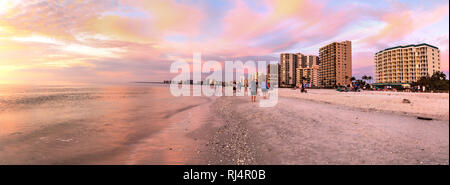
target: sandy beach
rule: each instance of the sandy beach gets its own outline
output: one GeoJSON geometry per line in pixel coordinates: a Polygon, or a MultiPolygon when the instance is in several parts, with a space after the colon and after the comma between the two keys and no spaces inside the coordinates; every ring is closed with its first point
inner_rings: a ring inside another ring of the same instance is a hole
{"type": "Polygon", "coordinates": [[[279,97],[292,97],[320,102],[328,103],[376,111],[393,112],[409,115],[418,115],[443,120],[449,120],[449,93],[410,93],[406,92],[378,91],[346,92],[339,92],[333,89],[309,89],[307,93],[298,93],[298,90],[287,89],[279,89],[279,97]],[[411,103],[403,103],[403,99],[407,99],[411,103]]]}
{"type": "Polygon", "coordinates": [[[223,126],[218,129],[208,144],[212,158],[208,161],[212,164],[449,164],[448,94],[380,92],[369,91],[357,93],[353,92],[341,93],[331,90],[322,89],[312,90],[305,94],[300,94],[298,90],[286,89],[279,89],[279,101],[276,107],[268,108],[261,108],[255,103],[250,103],[247,97],[223,97],[217,100],[212,109],[218,113],[223,126]],[[436,120],[419,120],[416,116],[428,116],[436,120]],[[412,103],[403,103],[403,99],[408,99],[412,103]]]}
{"type": "Polygon", "coordinates": [[[15,90],[8,88],[11,92],[2,91],[0,98],[0,164],[449,164],[449,147],[448,94],[423,94],[383,92],[339,93],[333,90],[310,90],[306,95],[290,89],[280,89],[278,105],[268,108],[259,107],[258,100],[255,104],[250,102],[250,97],[172,97],[167,86],[149,85],[135,86],[19,88],[15,90]],[[434,120],[419,120],[416,116],[427,116],[434,120]],[[412,103],[403,103],[403,99],[408,99],[412,103]]]}

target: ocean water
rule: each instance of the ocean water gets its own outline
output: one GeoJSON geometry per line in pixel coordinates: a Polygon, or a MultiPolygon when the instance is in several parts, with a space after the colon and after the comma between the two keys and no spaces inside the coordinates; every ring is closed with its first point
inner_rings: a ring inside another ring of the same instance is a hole
{"type": "Polygon", "coordinates": [[[208,122],[205,110],[213,100],[206,97],[173,97],[167,85],[134,84],[126,85],[28,86],[0,85],[0,164],[175,164],[204,163],[194,157],[196,136],[191,133],[208,122]]]}

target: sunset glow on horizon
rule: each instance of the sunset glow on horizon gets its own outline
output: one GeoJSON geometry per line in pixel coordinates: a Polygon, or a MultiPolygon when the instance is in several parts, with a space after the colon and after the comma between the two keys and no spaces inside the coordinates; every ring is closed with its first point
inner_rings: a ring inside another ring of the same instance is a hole
{"type": "Polygon", "coordinates": [[[353,76],[374,75],[374,53],[389,47],[403,45],[425,43],[438,47],[441,52],[441,68],[448,76],[449,68],[449,4],[448,0],[422,1],[396,1],[392,0],[378,1],[357,1],[337,0],[333,1],[293,0],[220,0],[216,1],[198,0],[160,0],[144,1],[122,0],[97,1],[83,0],[57,0],[53,1],[37,0],[18,1],[14,0],[1,0],[0,5],[0,83],[81,83],[104,82],[159,81],[170,79],[173,75],[169,71],[171,63],[178,59],[191,60],[194,52],[201,52],[204,60],[216,60],[221,61],[232,58],[264,57],[278,59],[280,53],[291,52],[318,55],[318,48],[335,41],[351,40],[353,47],[353,76]]]}

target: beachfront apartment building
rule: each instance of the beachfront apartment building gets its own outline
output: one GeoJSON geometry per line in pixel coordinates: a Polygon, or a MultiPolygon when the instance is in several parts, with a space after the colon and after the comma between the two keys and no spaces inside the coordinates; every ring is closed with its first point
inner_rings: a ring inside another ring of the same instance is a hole
{"type": "Polygon", "coordinates": [[[298,67],[296,73],[297,73],[296,78],[297,76],[296,83],[299,84],[310,84],[310,86],[314,86],[315,87],[319,86],[319,69],[320,69],[319,65],[313,65],[310,67],[298,67]]]}
{"type": "Polygon", "coordinates": [[[268,64],[267,67],[267,82],[273,87],[278,87],[279,81],[279,73],[280,65],[278,64],[268,64]],[[273,71],[274,74],[270,73],[273,71]]]}
{"type": "Polygon", "coordinates": [[[296,85],[300,83],[299,79],[303,79],[297,75],[300,67],[303,76],[313,81],[318,81],[318,75],[311,75],[315,72],[308,73],[308,71],[313,71],[318,67],[319,63],[319,57],[314,55],[305,55],[301,53],[283,53],[280,55],[279,80],[279,85],[282,87],[291,87],[296,85]]]}
{"type": "Polygon", "coordinates": [[[319,57],[314,55],[304,55],[300,53],[297,53],[298,65],[296,69],[296,84],[303,84],[307,83],[311,85],[312,86],[318,86],[319,78],[319,63],[320,65],[319,57]]]}
{"type": "Polygon", "coordinates": [[[296,80],[296,71],[298,58],[297,60],[297,54],[289,53],[281,53],[280,56],[279,78],[279,86],[282,87],[290,87],[295,86],[296,80]]]}
{"type": "Polygon", "coordinates": [[[319,51],[320,68],[319,71],[319,80],[320,86],[326,87],[330,87],[347,85],[351,83],[350,79],[352,76],[352,46],[351,41],[345,41],[341,42],[334,42],[320,48],[319,51]]]}
{"type": "Polygon", "coordinates": [[[398,46],[385,49],[376,53],[375,56],[376,83],[412,83],[427,75],[431,76],[434,72],[441,71],[441,67],[440,52],[439,48],[425,43],[422,44],[398,46]]]}
{"type": "Polygon", "coordinates": [[[298,63],[297,61],[298,66],[297,67],[305,68],[312,67],[315,65],[319,65],[320,61],[318,56],[314,55],[304,55],[300,53],[297,53],[297,57],[298,63]]]}

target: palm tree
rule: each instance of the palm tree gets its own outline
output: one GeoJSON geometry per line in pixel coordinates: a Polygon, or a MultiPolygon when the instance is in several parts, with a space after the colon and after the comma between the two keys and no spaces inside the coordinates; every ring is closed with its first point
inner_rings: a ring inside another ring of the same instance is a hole
{"type": "Polygon", "coordinates": [[[363,75],[362,78],[362,80],[366,81],[368,78],[366,75],[363,75]]]}
{"type": "Polygon", "coordinates": [[[436,78],[440,80],[445,80],[446,78],[446,77],[445,73],[441,72],[442,71],[439,71],[435,72],[432,76],[432,78],[436,78]]]}
{"type": "Polygon", "coordinates": [[[355,81],[356,79],[353,75],[350,79],[351,82],[355,81]]]}
{"type": "Polygon", "coordinates": [[[368,76],[367,79],[367,81],[368,79],[371,84],[372,80],[372,76],[368,76]]]}
{"type": "Polygon", "coordinates": [[[301,83],[303,86],[304,82],[303,81],[307,80],[307,78],[303,76],[301,78],[301,83]]]}

